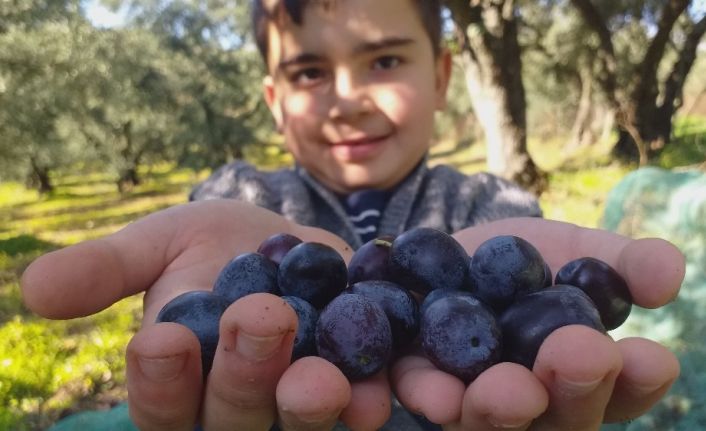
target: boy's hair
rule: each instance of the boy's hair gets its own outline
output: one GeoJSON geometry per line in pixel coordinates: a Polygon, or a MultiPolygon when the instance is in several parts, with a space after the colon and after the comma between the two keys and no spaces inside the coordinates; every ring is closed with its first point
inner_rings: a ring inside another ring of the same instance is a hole
{"type": "MultiPolygon", "coordinates": [[[[267,64],[268,52],[268,22],[283,19],[283,13],[287,14],[296,25],[303,25],[303,11],[310,2],[317,3],[323,8],[338,0],[277,0],[273,10],[268,10],[263,4],[263,0],[252,0],[251,21],[256,43],[265,64],[267,64]]],[[[441,52],[442,25],[441,8],[441,0],[408,0],[413,4],[431,41],[435,57],[441,52]]]]}

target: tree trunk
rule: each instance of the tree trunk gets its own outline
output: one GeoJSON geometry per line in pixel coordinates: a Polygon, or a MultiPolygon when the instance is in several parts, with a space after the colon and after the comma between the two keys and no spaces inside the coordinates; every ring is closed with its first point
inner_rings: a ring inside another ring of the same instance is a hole
{"type": "Polygon", "coordinates": [[[462,0],[446,1],[458,31],[465,77],[474,112],[481,124],[485,134],[487,149],[487,163],[489,171],[512,181],[539,195],[547,187],[547,176],[536,165],[527,151],[526,116],[526,103],[522,75],[521,53],[518,40],[514,1],[510,0],[501,1],[475,0],[470,2],[462,0]]]}
{"type": "Polygon", "coordinates": [[[117,186],[120,193],[123,193],[130,190],[141,183],[138,173],[139,160],[141,156],[141,151],[135,151],[132,133],[132,124],[130,120],[122,126],[122,134],[125,141],[125,146],[121,152],[122,159],[121,162],[122,166],[117,183],[117,186]]]}
{"type": "MultiPolygon", "coordinates": [[[[701,39],[706,31],[706,17],[703,18],[693,26],[686,37],[677,59],[663,85],[664,89],[661,95],[653,94],[644,97],[639,101],[640,105],[635,109],[636,125],[644,142],[644,149],[648,159],[658,155],[671,140],[672,128],[674,114],[681,106],[683,102],[682,95],[683,87],[696,58],[698,46],[701,39]]],[[[633,141],[630,136],[625,136],[618,142],[622,145],[616,150],[629,154],[633,141]]],[[[652,84],[656,88],[658,84],[652,84]]],[[[647,90],[642,89],[646,94],[647,90]]]]}
{"type": "MultiPolygon", "coordinates": [[[[664,94],[661,102],[657,108],[654,121],[657,138],[657,142],[664,142],[663,146],[669,144],[672,130],[672,120],[675,113],[683,104],[683,88],[689,73],[695,62],[700,42],[706,32],[706,14],[701,20],[696,23],[688,34],[680,52],[678,58],[665,82],[664,89],[664,94]]],[[[661,147],[655,150],[660,151],[661,147]]]]}
{"type": "Polygon", "coordinates": [[[141,183],[136,167],[130,167],[121,171],[117,185],[120,193],[123,193],[132,190],[133,188],[141,183]]]}
{"type": "Polygon", "coordinates": [[[564,149],[565,153],[570,153],[581,147],[588,145],[595,140],[595,135],[592,128],[593,118],[593,78],[590,71],[590,66],[584,66],[579,71],[580,96],[577,110],[567,143],[564,149]]]}
{"type": "Polygon", "coordinates": [[[598,127],[600,130],[600,141],[603,142],[609,140],[615,128],[616,120],[616,112],[609,106],[605,106],[601,105],[598,109],[598,114],[596,119],[598,127]]]}
{"type": "Polygon", "coordinates": [[[36,188],[40,194],[47,194],[54,191],[54,187],[51,181],[49,168],[40,164],[35,157],[30,157],[31,171],[28,180],[29,185],[33,188],[36,188]]]}
{"type": "MultiPolygon", "coordinates": [[[[640,64],[633,70],[632,89],[628,91],[621,91],[617,86],[617,63],[610,31],[604,18],[589,0],[571,0],[573,5],[578,9],[585,21],[600,38],[599,54],[602,79],[598,79],[617,113],[617,122],[621,132],[612,153],[621,160],[630,161],[638,160],[641,165],[646,164],[651,156],[668,142],[662,138],[657,126],[658,108],[657,101],[659,94],[658,69],[667,45],[670,41],[670,35],[675,24],[689,4],[691,0],[669,0],[664,3],[657,25],[657,30],[650,43],[640,64]]],[[[668,116],[670,123],[672,115],[668,116]]]]}

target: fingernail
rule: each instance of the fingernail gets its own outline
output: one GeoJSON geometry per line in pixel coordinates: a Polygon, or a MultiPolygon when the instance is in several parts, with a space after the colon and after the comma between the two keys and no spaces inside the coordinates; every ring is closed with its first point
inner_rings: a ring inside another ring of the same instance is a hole
{"type": "Polygon", "coordinates": [[[185,365],[186,361],[186,354],[181,354],[159,358],[153,358],[139,357],[138,362],[141,370],[144,375],[150,379],[155,381],[164,382],[171,380],[179,376],[185,365]]]}
{"type": "Polygon", "coordinates": [[[564,396],[568,398],[576,398],[584,396],[592,392],[600,385],[604,378],[600,378],[592,381],[586,381],[578,382],[565,379],[558,377],[555,382],[555,389],[564,396]]]}
{"type": "Polygon", "coordinates": [[[263,361],[272,357],[279,349],[282,343],[283,337],[282,335],[278,335],[262,337],[258,336],[253,336],[244,332],[240,331],[237,336],[236,345],[236,352],[247,359],[254,361],[263,361]]]}
{"type": "Polygon", "coordinates": [[[497,420],[499,419],[489,415],[486,419],[490,425],[494,428],[499,429],[517,429],[524,428],[528,423],[528,421],[517,422],[497,420]]]}
{"type": "Polygon", "coordinates": [[[629,389],[632,393],[640,395],[648,395],[656,392],[662,388],[665,384],[651,385],[636,385],[634,384],[629,386],[629,389]]]}

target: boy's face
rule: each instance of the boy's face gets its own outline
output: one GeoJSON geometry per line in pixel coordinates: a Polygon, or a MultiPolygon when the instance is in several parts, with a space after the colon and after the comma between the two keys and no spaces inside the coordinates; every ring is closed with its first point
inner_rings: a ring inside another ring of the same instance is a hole
{"type": "Polygon", "coordinates": [[[297,161],[326,186],[338,193],[345,193],[364,188],[388,189],[400,182],[420,160],[428,149],[433,132],[434,112],[445,106],[445,93],[450,73],[450,57],[446,52],[435,58],[430,40],[410,0],[344,0],[331,2],[328,8],[313,0],[304,10],[303,25],[299,26],[286,19],[284,23],[268,26],[268,76],[265,80],[265,97],[289,149],[297,161]]]}

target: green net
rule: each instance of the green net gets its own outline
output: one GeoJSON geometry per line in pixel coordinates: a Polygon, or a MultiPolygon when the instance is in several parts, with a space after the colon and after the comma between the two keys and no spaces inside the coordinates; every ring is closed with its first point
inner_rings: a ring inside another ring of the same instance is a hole
{"type": "Polygon", "coordinates": [[[642,336],[665,344],[678,356],[681,366],[681,376],[665,398],[647,414],[629,423],[603,427],[607,430],[706,430],[706,307],[706,173],[694,170],[679,172],[650,167],[636,170],[625,177],[609,194],[602,223],[604,228],[636,238],[645,237],[659,237],[669,240],[679,247],[687,258],[687,271],[678,299],[666,306],[656,310],[634,308],[627,322],[612,333],[616,339],[628,336],[642,336]]]}
{"type": "Polygon", "coordinates": [[[48,431],[138,431],[135,425],[130,421],[126,403],[122,403],[111,409],[106,411],[102,410],[98,411],[90,411],[74,414],[60,421],[50,428],[48,431]]]}

